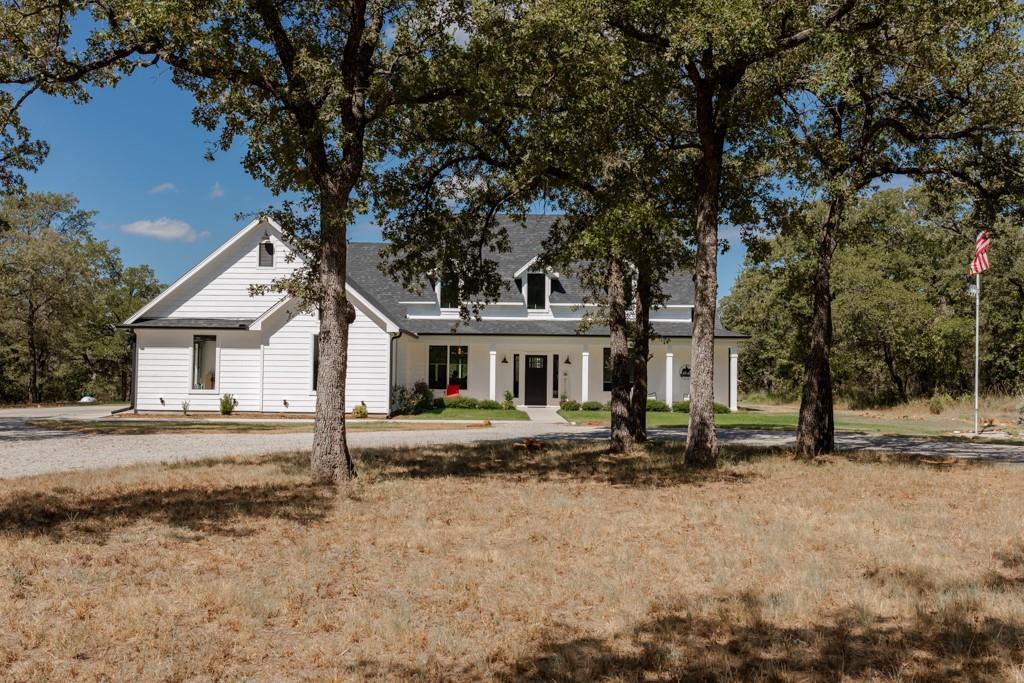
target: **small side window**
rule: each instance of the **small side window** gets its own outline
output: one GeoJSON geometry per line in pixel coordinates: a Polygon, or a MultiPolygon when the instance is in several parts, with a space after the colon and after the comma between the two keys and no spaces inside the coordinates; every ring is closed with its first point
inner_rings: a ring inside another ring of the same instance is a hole
{"type": "Polygon", "coordinates": [[[216,390],[215,370],[216,366],[216,337],[211,335],[193,335],[193,353],[192,390],[216,390]]]}
{"type": "Polygon", "coordinates": [[[259,267],[274,267],[274,244],[269,240],[263,240],[259,246],[259,267]]]}
{"type": "Polygon", "coordinates": [[[312,389],[315,393],[317,386],[319,366],[319,334],[314,334],[313,337],[312,360],[312,389]]]}

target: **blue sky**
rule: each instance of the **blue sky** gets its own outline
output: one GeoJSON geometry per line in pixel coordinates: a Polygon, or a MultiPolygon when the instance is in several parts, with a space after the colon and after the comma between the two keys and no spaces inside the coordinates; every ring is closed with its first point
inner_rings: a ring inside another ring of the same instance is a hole
{"type": "MultiPolygon", "coordinates": [[[[34,134],[50,143],[51,153],[40,171],[27,177],[30,190],[72,193],[79,197],[82,208],[96,210],[96,236],[120,248],[126,264],[150,264],[164,284],[172,282],[227,239],[245,222],[235,215],[256,212],[276,202],[272,194],[245,173],[240,164],[243,149],[239,143],[229,153],[218,153],[213,163],[204,159],[212,135],[191,123],[192,97],[173,86],[168,69],[143,69],[114,88],[95,92],[92,101],[80,106],[61,99],[33,96],[26,105],[22,115],[34,134]]],[[[720,293],[727,293],[742,263],[743,249],[738,240],[733,240],[732,249],[719,259],[720,293]]],[[[381,236],[370,217],[363,216],[349,233],[353,241],[377,241],[381,236]]]]}

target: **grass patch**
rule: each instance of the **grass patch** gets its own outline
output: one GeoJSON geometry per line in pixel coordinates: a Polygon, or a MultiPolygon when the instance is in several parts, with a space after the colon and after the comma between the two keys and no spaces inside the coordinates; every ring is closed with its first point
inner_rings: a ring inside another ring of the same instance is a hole
{"type": "MultiPolygon", "coordinates": [[[[41,419],[28,421],[29,425],[39,428],[64,430],[85,434],[104,434],[137,435],[167,433],[310,433],[314,430],[312,422],[281,421],[277,422],[189,420],[153,420],[147,421],[139,419],[97,420],[73,420],[41,419]]],[[[483,424],[463,425],[412,425],[388,421],[347,419],[346,430],[363,432],[370,431],[415,431],[448,428],[465,428],[481,426],[483,424]]]]}
{"type": "Polygon", "coordinates": [[[512,420],[528,420],[529,416],[525,412],[518,410],[461,408],[446,407],[444,408],[434,408],[415,415],[405,415],[399,416],[395,419],[428,420],[489,420],[493,421],[512,420]]]}
{"type": "Polygon", "coordinates": [[[0,481],[0,664],[11,680],[366,680],[628,681],[649,680],[1013,680],[1024,670],[1023,470],[957,463],[941,469],[878,456],[805,465],[769,451],[726,449],[727,463],[710,473],[680,467],[678,447],[660,446],[622,456],[609,455],[599,443],[565,443],[528,453],[503,445],[357,452],[361,477],[347,488],[310,485],[307,454],[297,454],[49,475],[0,481]]]}
{"type": "MultiPolygon", "coordinates": [[[[896,436],[949,437],[954,429],[964,429],[965,426],[950,420],[928,420],[905,417],[901,418],[886,414],[858,414],[851,411],[836,411],[836,430],[843,431],[896,436]]],[[[766,430],[796,430],[799,416],[794,412],[774,412],[763,410],[740,410],[739,412],[715,415],[715,424],[724,428],[766,430]]],[[[686,413],[648,412],[647,421],[649,427],[686,428],[690,416],[686,413]]],[[[582,425],[591,424],[608,425],[610,421],[610,411],[558,411],[565,419],[582,425]]],[[[1020,443],[1012,437],[1003,440],[1009,443],[1020,443]]]]}

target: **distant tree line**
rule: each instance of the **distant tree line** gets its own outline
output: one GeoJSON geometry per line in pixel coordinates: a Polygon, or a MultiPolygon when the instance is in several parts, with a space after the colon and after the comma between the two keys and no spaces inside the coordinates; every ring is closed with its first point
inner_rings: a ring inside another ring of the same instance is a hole
{"type": "MultiPolygon", "coordinates": [[[[807,458],[834,448],[833,385],[845,391],[852,373],[841,363],[847,330],[834,327],[845,265],[854,253],[872,246],[845,230],[878,187],[900,176],[955,196],[963,230],[996,226],[1023,193],[1019,143],[1024,127],[1024,6],[1015,0],[711,0],[694,4],[667,0],[354,0],[326,3],[309,0],[116,0],[67,3],[22,0],[0,4],[0,80],[0,188],[19,189],[19,173],[37,167],[45,153],[20,117],[20,105],[35,91],[87,102],[93,87],[111,86],[139,69],[162,65],[196,101],[192,120],[215,133],[219,150],[245,139],[244,169],[274,192],[299,197],[272,208],[307,259],[295,276],[274,284],[322,311],[313,475],[336,482],[356,475],[346,441],[344,406],[348,328],[354,314],[345,294],[347,230],[358,214],[374,211],[389,241],[382,268],[412,288],[428,288],[442,276],[459,281],[466,318],[497,298],[504,281],[495,256],[511,246],[500,212],[520,217],[542,200],[563,213],[539,259],[550,269],[577,269],[595,306],[592,320],[610,327],[612,354],[612,450],[620,452],[645,439],[646,365],[652,336],[649,313],[663,298],[665,281],[682,266],[693,271],[691,411],[683,462],[696,467],[715,466],[718,455],[713,400],[720,224],[779,232],[774,248],[804,257],[790,306],[810,305],[798,319],[804,352],[789,355],[803,370],[772,371],[802,389],[797,452],[807,458]]],[[[914,352],[877,339],[861,341],[882,350],[885,375],[897,396],[961,381],[919,371],[914,352]]]]}
{"type": "MultiPolygon", "coordinates": [[[[964,212],[963,197],[916,188],[883,190],[855,203],[838,229],[844,243],[832,264],[832,372],[836,394],[860,406],[888,405],[938,394],[959,395],[973,390],[974,356],[974,297],[968,293],[968,270],[978,225],[971,214],[964,212]]],[[[742,271],[731,292],[722,302],[724,324],[752,335],[740,358],[741,389],[787,399],[800,397],[809,346],[813,277],[817,254],[813,225],[827,209],[818,203],[787,217],[779,232],[767,240],[752,242],[742,271]]],[[[1024,231],[1008,216],[988,227],[998,247],[992,252],[992,269],[983,276],[981,304],[981,386],[984,391],[1011,393],[1024,392],[1024,231]]]]}
{"type": "Polygon", "coordinates": [[[70,195],[42,193],[21,193],[0,198],[0,403],[73,401],[87,394],[102,400],[129,399],[132,382],[132,342],[130,333],[116,327],[161,289],[149,266],[125,266],[117,249],[92,236],[94,212],[79,209],[77,199],[70,195]]]}

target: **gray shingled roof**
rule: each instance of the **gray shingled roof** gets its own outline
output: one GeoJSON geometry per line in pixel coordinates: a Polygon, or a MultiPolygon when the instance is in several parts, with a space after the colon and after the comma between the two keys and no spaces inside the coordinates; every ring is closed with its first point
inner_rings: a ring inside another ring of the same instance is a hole
{"type": "Polygon", "coordinates": [[[134,323],[129,327],[146,328],[191,329],[246,329],[256,320],[248,318],[143,318],[134,323]]]}
{"type": "MultiPolygon", "coordinates": [[[[608,336],[608,327],[594,326],[582,334],[578,332],[578,321],[543,320],[513,321],[480,320],[467,322],[449,319],[411,320],[406,317],[406,307],[400,301],[420,301],[433,304],[431,293],[414,294],[381,273],[378,267],[380,243],[349,243],[348,270],[350,284],[376,307],[402,329],[415,334],[449,334],[456,330],[459,334],[581,336],[608,336]]],[[[509,279],[510,286],[501,301],[520,301],[520,295],[512,285],[512,275],[539,253],[542,244],[557,216],[528,216],[523,224],[503,217],[512,248],[510,252],[494,255],[500,271],[509,279]]],[[[687,272],[679,272],[667,281],[665,288],[671,304],[693,304],[693,277],[687,272]]],[[[557,284],[553,286],[550,299],[552,303],[581,303],[584,299],[582,287],[576,278],[561,273],[557,284]]],[[[692,329],[690,323],[664,323],[656,326],[656,333],[670,337],[691,337],[692,329]]],[[[716,325],[716,336],[728,338],[743,338],[747,336],[716,325]]]]}

